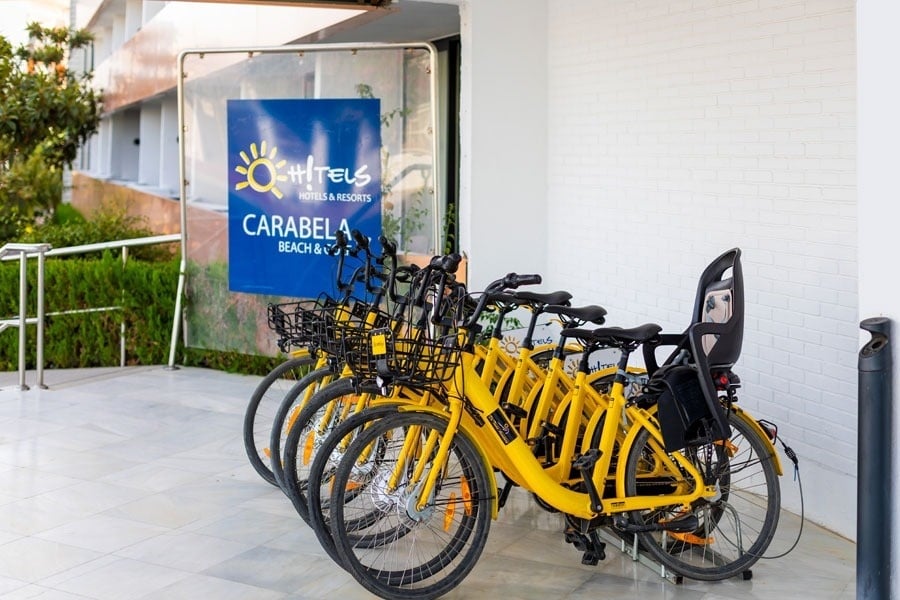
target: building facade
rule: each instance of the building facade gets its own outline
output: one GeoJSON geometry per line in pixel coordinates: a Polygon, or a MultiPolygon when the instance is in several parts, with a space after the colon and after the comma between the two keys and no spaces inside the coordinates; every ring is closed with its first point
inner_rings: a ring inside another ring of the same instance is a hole
{"type": "MultiPolygon", "coordinates": [[[[899,16],[892,3],[845,0],[667,0],[655,2],[513,0],[395,1],[389,10],[306,9],[258,5],[112,0],[77,15],[98,36],[93,61],[108,98],[102,131],[81,156],[73,198],[78,204],[116,195],[138,211],[159,215],[163,230],[176,230],[176,221],[161,216],[178,210],[175,57],[182,49],[318,41],[458,41],[459,57],[451,59],[454,103],[447,121],[457,124],[445,158],[458,211],[459,248],[469,256],[469,278],[475,288],[508,271],[544,273],[545,287],[571,290],[576,302],[604,304],[611,324],[629,326],[653,320],[668,330],[682,330],[689,318],[698,275],[710,259],[734,245],[743,248],[748,307],[745,340],[739,371],[744,382],[741,401],[753,414],[779,423],[781,435],[800,455],[807,517],[853,539],[856,514],[857,359],[860,318],[898,315],[900,288],[889,274],[897,209],[892,178],[898,160],[891,147],[900,130],[894,110],[899,93],[889,78],[879,77],[899,43],[882,26],[899,16]]],[[[783,481],[784,507],[800,511],[800,493],[789,474],[783,481]]]]}

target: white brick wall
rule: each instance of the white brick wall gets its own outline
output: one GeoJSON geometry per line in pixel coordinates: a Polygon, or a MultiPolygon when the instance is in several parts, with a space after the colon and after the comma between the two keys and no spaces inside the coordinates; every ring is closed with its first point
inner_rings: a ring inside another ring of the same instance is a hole
{"type": "MultiPolygon", "coordinates": [[[[856,360],[858,346],[855,140],[855,3],[851,0],[569,0],[548,3],[548,158],[548,285],[572,290],[577,300],[605,304],[613,324],[630,325],[653,320],[668,330],[682,330],[690,316],[697,276],[717,253],[734,246],[742,247],[748,301],[744,352],[737,369],[745,383],[741,403],[755,415],[777,421],[785,438],[801,456],[807,516],[853,538],[855,534],[856,360]]],[[[785,507],[799,509],[797,489],[789,473],[782,481],[785,507]]]]}

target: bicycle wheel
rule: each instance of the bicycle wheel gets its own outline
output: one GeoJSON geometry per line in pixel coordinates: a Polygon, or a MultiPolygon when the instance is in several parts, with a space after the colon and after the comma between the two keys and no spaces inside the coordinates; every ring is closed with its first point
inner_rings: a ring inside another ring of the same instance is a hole
{"type": "Polygon", "coordinates": [[[330,500],[330,520],[331,534],[343,566],[368,590],[386,599],[435,598],[458,586],[474,566],[485,545],[490,525],[489,472],[469,437],[460,430],[455,431],[445,464],[435,464],[436,449],[447,427],[447,420],[432,414],[404,412],[380,419],[360,433],[348,448],[336,470],[330,500]],[[417,505],[425,479],[432,469],[438,469],[436,483],[422,508],[417,505]],[[366,465],[373,445],[388,441],[377,467],[360,471],[359,465],[366,465]],[[362,537],[357,527],[361,515],[372,522],[362,537]],[[377,520],[371,519],[372,512],[380,515],[377,520]]]}
{"type": "Polygon", "coordinates": [[[304,407],[318,390],[332,381],[335,376],[334,368],[327,366],[310,372],[295,383],[283,398],[274,416],[270,433],[269,449],[270,459],[270,468],[274,476],[276,484],[284,489],[283,448],[288,432],[304,407]]]}
{"type": "Polygon", "coordinates": [[[358,388],[351,379],[339,379],[318,390],[309,400],[293,421],[286,437],[284,447],[284,462],[282,476],[282,488],[291,500],[298,513],[304,521],[309,522],[309,516],[307,495],[309,470],[321,447],[334,428],[342,422],[360,399],[360,394],[373,394],[377,392],[377,388],[363,386],[358,388]]]}
{"type": "MultiPolygon", "coordinates": [[[[308,522],[326,553],[338,564],[342,564],[331,535],[330,524],[330,496],[333,485],[333,476],[343,454],[350,442],[362,431],[376,421],[387,416],[397,414],[397,405],[383,405],[367,409],[349,417],[334,429],[321,445],[307,473],[308,522]]],[[[363,520],[372,522],[368,515],[363,515],[363,520]]],[[[351,528],[358,529],[360,524],[353,524],[351,528]]],[[[383,453],[376,451],[373,455],[377,457],[383,453]]],[[[287,471],[289,480],[291,471],[287,471]]]]}
{"type": "MultiPolygon", "coordinates": [[[[754,429],[733,412],[728,416],[733,433],[729,440],[686,449],[681,451],[720,488],[720,496],[713,501],[701,500],[687,510],[681,505],[650,511],[635,511],[629,514],[632,522],[639,526],[650,526],[694,515],[699,525],[691,531],[663,531],[641,532],[637,534],[641,545],[651,556],[675,573],[698,580],[721,580],[745,572],[762,556],[774,536],[780,512],[780,487],[773,459],[768,450],[768,446],[754,429]]],[[[629,452],[626,468],[626,494],[631,495],[671,494],[675,488],[684,484],[682,475],[658,468],[654,456],[660,449],[659,444],[650,444],[650,432],[644,429],[637,437],[629,452]]]]}
{"type": "Polygon", "coordinates": [[[269,444],[274,416],[282,400],[292,386],[308,372],[315,359],[306,356],[297,358],[290,358],[277,366],[261,380],[251,397],[245,412],[243,424],[243,439],[246,453],[253,468],[264,480],[273,485],[278,485],[270,468],[270,453],[269,444]]]}

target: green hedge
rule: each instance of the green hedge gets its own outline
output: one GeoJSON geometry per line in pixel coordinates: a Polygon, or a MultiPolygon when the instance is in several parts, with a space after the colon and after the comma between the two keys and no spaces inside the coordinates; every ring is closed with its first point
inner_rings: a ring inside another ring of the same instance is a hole
{"type": "MultiPolygon", "coordinates": [[[[126,364],[167,364],[169,355],[179,264],[177,259],[158,262],[131,260],[123,267],[119,253],[106,253],[99,258],[50,259],[45,262],[45,311],[51,313],[82,309],[118,306],[123,308],[114,311],[48,316],[45,321],[44,360],[46,368],[79,368],[120,365],[120,326],[125,323],[126,364]]],[[[220,352],[184,349],[178,344],[176,362],[192,366],[203,366],[234,372],[264,374],[282,359],[220,352]]],[[[17,318],[19,310],[19,261],[4,261],[0,266],[0,318],[17,318]]],[[[18,367],[18,328],[10,327],[0,333],[0,371],[15,371],[18,367]]],[[[28,317],[36,316],[36,263],[32,260],[28,266],[28,317]]],[[[27,367],[35,368],[36,327],[30,324],[27,329],[27,367]]]]}
{"type": "MultiPolygon", "coordinates": [[[[45,262],[45,305],[44,356],[46,368],[74,368],[118,365],[120,361],[120,327],[124,321],[126,328],[126,359],[128,364],[158,364],[167,362],[179,263],[175,260],[160,262],[129,261],[124,267],[118,254],[105,253],[101,258],[85,258],[61,260],[50,259],[45,262]],[[120,310],[77,314],[53,315],[49,313],[120,305],[120,310]]],[[[0,295],[0,314],[5,318],[18,316],[19,261],[8,261],[0,269],[0,287],[8,292],[0,295]]],[[[11,371],[17,368],[18,328],[10,328],[0,333],[0,368],[11,371]]],[[[36,263],[33,259],[28,266],[28,316],[36,316],[36,263]]],[[[30,369],[35,365],[36,326],[27,326],[27,363],[30,369]]]]}

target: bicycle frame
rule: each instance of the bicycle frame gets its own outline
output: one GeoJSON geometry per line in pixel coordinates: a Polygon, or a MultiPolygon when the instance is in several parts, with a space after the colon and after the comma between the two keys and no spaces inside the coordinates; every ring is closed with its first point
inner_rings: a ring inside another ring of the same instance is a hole
{"type": "MultiPolygon", "coordinates": [[[[445,461],[452,437],[459,428],[475,441],[489,461],[486,466],[495,466],[516,483],[538,495],[543,501],[564,513],[586,519],[635,510],[642,510],[681,504],[688,505],[703,497],[714,497],[718,492],[714,486],[696,486],[687,493],[659,496],[624,496],[624,461],[619,461],[616,473],[616,497],[600,499],[600,506],[595,506],[589,493],[573,490],[561,484],[534,456],[531,449],[508,420],[503,410],[472,367],[473,354],[463,352],[453,380],[446,386],[449,393],[449,412],[431,411],[443,415],[448,423],[433,463],[431,473],[419,493],[419,507],[425,506],[434,483],[445,461]]],[[[618,453],[624,457],[642,427],[647,428],[653,436],[655,452],[670,472],[686,472],[691,481],[703,481],[702,476],[690,460],[678,452],[667,455],[663,449],[661,432],[646,411],[626,406],[623,383],[617,379],[609,396],[608,415],[625,415],[631,424],[618,453]]],[[[591,480],[596,489],[601,490],[609,472],[620,418],[607,418],[604,423],[599,450],[601,456],[594,468],[591,480]]],[[[576,379],[576,397],[580,386],[584,386],[584,373],[576,379]]],[[[400,411],[421,410],[419,406],[399,406],[400,411]]],[[[582,409],[575,401],[571,415],[582,409]]]]}

